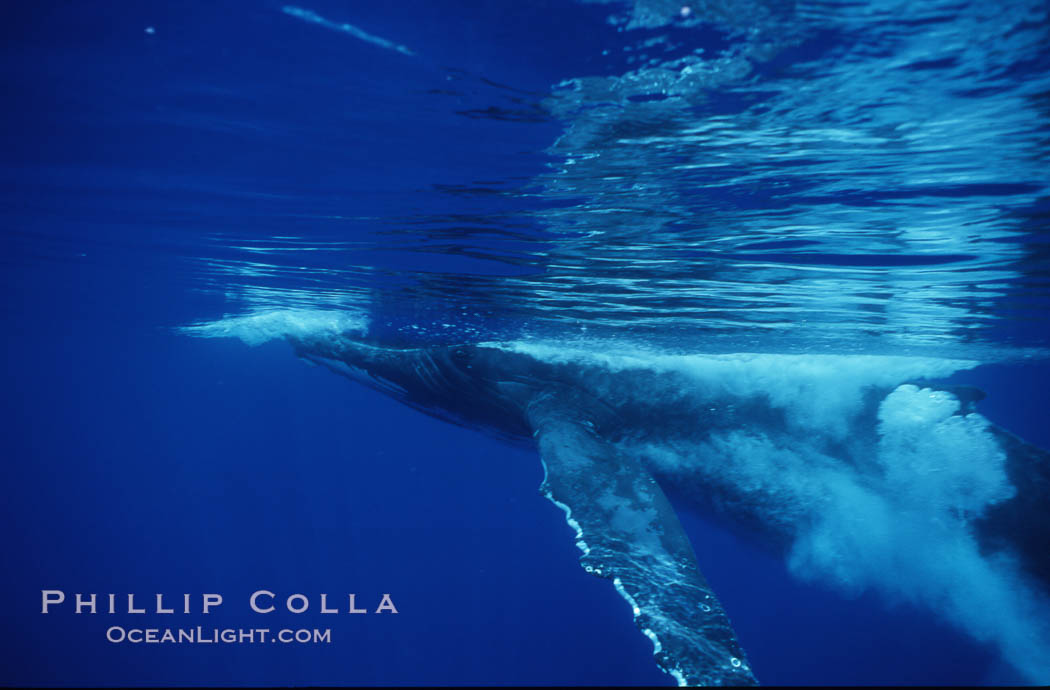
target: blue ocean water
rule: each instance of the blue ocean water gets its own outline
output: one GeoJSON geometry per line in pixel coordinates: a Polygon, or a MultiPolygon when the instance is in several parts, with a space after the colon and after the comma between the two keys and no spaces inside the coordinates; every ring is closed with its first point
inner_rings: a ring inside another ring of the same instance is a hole
{"type": "MultiPolygon", "coordinates": [[[[1047,406],[1050,36],[1045,2],[706,2],[356,3],[311,1],[308,7],[267,2],[39,3],[12,9],[2,30],[3,136],[4,379],[3,684],[12,685],[670,684],[615,589],[582,571],[565,516],[536,491],[544,473],[536,452],[438,421],[291,356],[287,344],[189,338],[179,328],[243,315],[369,313],[373,339],[404,346],[521,340],[662,354],[904,355],[981,361],[944,381],[983,389],[980,414],[1037,446],[1050,449],[1047,406]],[[259,626],[243,602],[263,587],[279,594],[394,596],[399,615],[272,614],[264,624],[332,628],[328,645],[118,645],[105,641],[106,627],[136,623],[134,614],[40,614],[40,590],[133,594],[222,592],[227,600],[213,618],[175,615],[178,625],[259,626]]],[[[967,629],[927,603],[897,600],[876,584],[845,596],[827,580],[807,577],[698,510],[668,488],[704,573],[726,609],[757,678],[769,684],[986,683],[1034,682],[1003,659],[997,631],[967,629]]]]}

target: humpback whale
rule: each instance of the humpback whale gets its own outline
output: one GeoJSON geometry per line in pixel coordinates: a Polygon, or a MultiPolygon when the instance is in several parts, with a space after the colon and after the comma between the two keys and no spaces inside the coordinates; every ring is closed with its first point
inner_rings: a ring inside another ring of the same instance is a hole
{"type": "Polygon", "coordinates": [[[910,356],[741,353],[727,354],[674,354],[541,340],[399,348],[370,339],[360,323],[267,313],[187,327],[196,336],[239,336],[251,345],[275,336],[285,339],[300,358],[385,393],[429,415],[538,449],[545,472],[540,491],[565,513],[586,571],[609,580],[628,604],[638,628],[653,642],[656,663],[682,685],[752,685],[758,681],[665,493],[669,488],[688,497],[698,508],[783,555],[792,573],[849,591],[875,589],[890,598],[926,606],[975,638],[996,645],[1004,659],[1033,683],[1050,680],[1047,585],[1050,581],[1050,455],[1001,429],[973,410],[980,391],[936,383],[954,372],[978,365],[973,361],[910,356]]]}

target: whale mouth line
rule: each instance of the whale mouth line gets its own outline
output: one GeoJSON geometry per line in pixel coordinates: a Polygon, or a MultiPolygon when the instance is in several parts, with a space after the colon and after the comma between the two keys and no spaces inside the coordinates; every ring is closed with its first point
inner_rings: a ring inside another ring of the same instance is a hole
{"type": "Polygon", "coordinates": [[[403,397],[408,393],[404,388],[393,381],[370,372],[366,369],[336,358],[305,352],[298,352],[298,356],[302,359],[314,364],[321,366],[357,382],[376,389],[396,397],[403,397]]]}

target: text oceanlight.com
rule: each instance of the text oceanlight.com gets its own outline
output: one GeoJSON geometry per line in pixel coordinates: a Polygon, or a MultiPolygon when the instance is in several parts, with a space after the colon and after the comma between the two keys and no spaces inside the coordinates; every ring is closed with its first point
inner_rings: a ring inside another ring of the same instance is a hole
{"type": "MultiPolygon", "coordinates": [[[[105,631],[106,640],[113,644],[290,644],[332,644],[331,628],[225,628],[190,624],[166,626],[150,621],[155,628],[144,620],[147,616],[211,616],[222,609],[226,597],[218,593],[184,593],[180,595],[157,593],[151,596],[128,594],[74,592],[67,596],[66,591],[41,589],[40,610],[43,615],[107,616],[118,615],[142,616],[138,624],[109,626],[105,631]]],[[[330,595],[326,593],[311,595],[301,593],[279,594],[262,588],[242,597],[234,597],[242,602],[242,613],[263,617],[277,614],[340,616],[374,616],[397,615],[399,611],[389,593],[330,595]]]]}
{"type": "Polygon", "coordinates": [[[331,642],[331,629],[282,629],[275,631],[266,628],[258,629],[226,629],[197,627],[193,628],[132,628],[128,629],[118,626],[113,626],[106,630],[106,638],[110,643],[155,644],[171,643],[178,644],[249,644],[259,643],[326,644],[331,642]]]}

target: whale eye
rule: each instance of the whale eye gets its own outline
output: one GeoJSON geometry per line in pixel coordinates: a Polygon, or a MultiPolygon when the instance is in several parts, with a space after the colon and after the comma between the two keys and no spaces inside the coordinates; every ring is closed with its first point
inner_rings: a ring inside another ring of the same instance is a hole
{"type": "Polygon", "coordinates": [[[455,346],[450,349],[449,354],[452,361],[457,364],[462,365],[469,364],[472,358],[468,347],[462,346],[455,346]]]}

